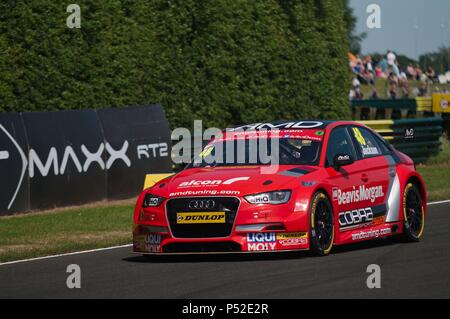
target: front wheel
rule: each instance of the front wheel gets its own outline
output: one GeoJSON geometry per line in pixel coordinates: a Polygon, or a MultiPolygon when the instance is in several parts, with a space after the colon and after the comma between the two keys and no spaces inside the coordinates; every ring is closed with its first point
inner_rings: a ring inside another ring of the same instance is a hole
{"type": "Polygon", "coordinates": [[[327,196],[322,192],[318,192],[313,197],[311,202],[310,217],[310,250],[314,255],[323,256],[328,255],[332,249],[334,238],[334,222],[332,206],[327,196]]]}
{"type": "Polygon", "coordinates": [[[404,223],[403,240],[410,242],[418,242],[423,234],[425,217],[423,203],[421,195],[417,187],[413,183],[408,183],[405,188],[403,199],[403,211],[404,223]]]}

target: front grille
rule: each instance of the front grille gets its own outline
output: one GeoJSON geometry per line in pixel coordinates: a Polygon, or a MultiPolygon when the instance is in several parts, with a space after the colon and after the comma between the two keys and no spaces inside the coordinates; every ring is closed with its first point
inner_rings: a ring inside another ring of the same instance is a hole
{"type": "Polygon", "coordinates": [[[181,198],[171,199],[166,203],[167,216],[171,231],[174,237],[179,238],[208,238],[227,237],[231,235],[232,229],[239,205],[239,199],[232,197],[196,197],[194,198],[181,198]],[[225,223],[212,223],[178,224],[177,221],[177,212],[225,212],[225,223]],[[215,205],[207,208],[195,208],[190,204],[192,200],[210,201],[214,201],[215,205]]]}

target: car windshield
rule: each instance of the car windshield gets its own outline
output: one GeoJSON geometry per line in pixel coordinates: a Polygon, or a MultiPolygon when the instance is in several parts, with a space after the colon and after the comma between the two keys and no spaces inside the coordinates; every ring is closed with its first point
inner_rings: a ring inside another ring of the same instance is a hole
{"type": "Polygon", "coordinates": [[[214,140],[207,145],[188,167],[208,167],[231,166],[266,165],[272,164],[285,165],[318,165],[320,148],[322,140],[323,131],[314,131],[313,134],[304,134],[304,131],[299,131],[300,134],[284,134],[283,132],[277,137],[271,137],[243,138],[233,139],[225,138],[214,140]]]}

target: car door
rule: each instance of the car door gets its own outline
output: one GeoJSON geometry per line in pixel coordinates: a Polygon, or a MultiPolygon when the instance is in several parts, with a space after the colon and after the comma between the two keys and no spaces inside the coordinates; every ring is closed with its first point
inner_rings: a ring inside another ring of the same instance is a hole
{"type": "Polygon", "coordinates": [[[359,192],[359,208],[368,211],[365,213],[370,215],[372,220],[369,224],[374,225],[384,223],[386,220],[388,195],[392,173],[395,177],[395,164],[393,167],[384,155],[385,153],[385,146],[381,144],[373,133],[369,130],[363,127],[353,126],[348,128],[352,137],[359,160],[358,167],[365,169],[361,174],[362,185],[359,192]]]}
{"type": "Polygon", "coordinates": [[[353,140],[347,127],[343,126],[332,129],[330,134],[327,145],[325,169],[326,169],[328,182],[331,189],[333,210],[335,214],[336,235],[339,236],[335,239],[340,242],[341,233],[359,227],[365,220],[364,214],[365,212],[358,210],[364,206],[359,200],[359,195],[360,189],[365,183],[364,179],[367,169],[364,164],[359,161],[359,156],[355,149],[353,140]],[[333,158],[337,155],[349,155],[353,157],[354,163],[337,168],[333,167],[333,158]]]}

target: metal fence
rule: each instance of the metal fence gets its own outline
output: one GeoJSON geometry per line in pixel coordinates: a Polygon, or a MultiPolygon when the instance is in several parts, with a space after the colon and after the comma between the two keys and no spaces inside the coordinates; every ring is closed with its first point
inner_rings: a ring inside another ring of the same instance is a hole
{"type": "Polygon", "coordinates": [[[440,149],[444,130],[448,131],[450,126],[450,109],[449,105],[450,99],[450,94],[435,93],[430,97],[419,97],[412,99],[381,99],[355,100],[351,102],[354,111],[353,114],[354,119],[359,121],[375,130],[400,151],[408,155],[417,163],[426,161],[429,157],[438,153],[440,149]]]}
{"type": "Polygon", "coordinates": [[[356,120],[376,120],[377,117],[385,119],[393,119],[393,111],[399,111],[399,118],[415,117],[420,118],[426,116],[439,116],[442,114],[450,114],[450,94],[435,93],[430,97],[419,97],[408,99],[378,99],[356,100],[350,101],[354,111],[353,116],[356,120]]]}
{"type": "Polygon", "coordinates": [[[440,149],[443,130],[443,122],[442,118],[436,117],[409,119],[391,120],[379,120],[359,121],[362,123],[374,129],[397,149],[402,152],[408,155],[417,163],[424,162],[430,157],[438,153],[440,149]]]}

